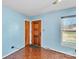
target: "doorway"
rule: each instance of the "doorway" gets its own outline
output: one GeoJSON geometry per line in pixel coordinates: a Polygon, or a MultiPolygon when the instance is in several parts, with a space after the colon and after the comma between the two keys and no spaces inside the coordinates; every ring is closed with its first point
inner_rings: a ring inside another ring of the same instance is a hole
{"type": "Polygon", "coordinates": [[[41,47],[41,20],[34,20],[36,21],[32,21],[32,45],[38,46],[41,47]]]}
{"type": "Polygon", "coordinates": [[[32,21],[31,24],[31,28],[30,27],[30,21],[25,21],[25,46],[30,46],[28,45],[37,46],[41,47],[41,20],[34,20],[36,21],[32,21]],[[32,30],[30,33],[30,29],[33,29],[32,30]],[[31,39],[30,41],[30,37],[33,37],[31,39]],[[31,45],[30,43],[31,40],[31,45]],[[29,35],[31,34],[31,36],[29,35]]]}

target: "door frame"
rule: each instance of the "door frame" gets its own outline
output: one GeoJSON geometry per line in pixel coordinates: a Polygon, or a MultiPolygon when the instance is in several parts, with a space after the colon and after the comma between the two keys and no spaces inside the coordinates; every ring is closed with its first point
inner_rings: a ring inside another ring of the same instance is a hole
{"type": "MultiPolygon", "coordinates": [[[[42,44],[43,40],[42,42],[43,36],[43,23],[42,19],[40,18],[38,19],[32,19],[31,23],[31,25],[33,20],[34,21],[36,21],[41,20],[41,46],[42,48],[42,44]]],[[[32,43],[32,34],[31,35],[30,39],[31,37],[31,45],[32,43]]],[[[32,33],[32,29],[32,25],[31,26],[31,32],[29,33],[32,33]]]]}

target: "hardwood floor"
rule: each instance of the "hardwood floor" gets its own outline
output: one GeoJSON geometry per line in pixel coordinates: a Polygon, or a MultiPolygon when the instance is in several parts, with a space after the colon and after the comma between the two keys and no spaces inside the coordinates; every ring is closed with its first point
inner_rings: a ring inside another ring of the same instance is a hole
{"type": "Polygon", "coordinates": [[[75,57],[69,56],[62,53],[57,52],[50,50],[42,48],[36,48],[26,47],[22,49],[4,58],[2,59],[77,59],[75,57]]]}

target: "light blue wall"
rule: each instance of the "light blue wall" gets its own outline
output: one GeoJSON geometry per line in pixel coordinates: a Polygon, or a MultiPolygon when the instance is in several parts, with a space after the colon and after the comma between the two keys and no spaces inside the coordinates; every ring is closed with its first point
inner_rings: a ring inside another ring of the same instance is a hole
{"type": "Polygon", "coordinates": [[[2,50],[2,56],[4,56],[16,50],[16,49],[20,49],[20,48],[24,47],[24,20],[26,17],[25,16],[10,9],[4,6],[3,6],[2,10],[3,8],[2,15],[3,16],[2,19],[3,17],[2,22],[2,30],[3,28],[2,33],[2,39],[3,37],[2,42],[2,46],[3,50],[2,48],[3,52],[2,50]],[[11,49],[11,46],[14,46],[16,48],[11,49]]]}
{"type": "MultiPolygon", "coordinates": [[[[2,11],[3,15],[2,26],[3,31],[1,32],[3,32],[2,37],[3,35],[2,39],[3,37],[2,41],[3,47],[2,46],[3,49],[3,53],[2,51],[3,55],[3,56],[7,55],[7,54],[12,52],[13,51],[17,49],[21,49],[19,48],[24,47],[24,19],[27,18],[23,15],[12,10],[8,8],[3,6],[3,13],[2,11]],[[13,46],[16,48],[11,49],[11,46],[13,46]]],[[[33,19],[38,19],[40,17],[41,18],[43,23],[42,22],[43,27],[42,25],[42,32],[43,30],[42,34],[43,32],[42,39],[42,47],[47,47],[48,48],[55,49],[55,50],[64,52],[68,54],[75,55],[75,53],[74,49],[66,47],[63,47],[61,44],[61,39],[60,24],[61,18],[59,18],[66,15],[70,15],[75,14],[75,8],[70,8],[72,9],[60,10],[62,11],[53,12],[38,16],[32,16],[30,17],[31,21],[33,19]]]]}
{"type": "Polygon", "coordinates": [[[69,9],[64,10],[53,12],[51,12],[43,15],[37,16],[31,16],[30,19],[33,20],[31,19],[36,19],[41,18],[43,23],[42,24],[42,29],[43,33],[42,38],[42,47],[46,47],[44,48],[48,47],[46,48],[51,48],[51,49],[65,53],[71,55],[75,55],[75,49],[67,47],[62,46],[61,43],[61,29],[60,31],[61,27],[60,29],[61,19],[62,16],[74,15],[76,13],[75,8],[71,8],[69,9]]]}

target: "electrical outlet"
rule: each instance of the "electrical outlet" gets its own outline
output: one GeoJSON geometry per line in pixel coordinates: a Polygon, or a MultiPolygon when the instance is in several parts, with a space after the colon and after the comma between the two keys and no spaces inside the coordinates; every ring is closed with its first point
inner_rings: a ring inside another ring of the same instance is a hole
{"type": "Polygon", "coordinates": [[[13,47],[15,46],[11,46],[11,49],[15,48],[13,47]]]}
{"type": "Polygon", "coordinates": [[[76,53],[76,48],[75,51],[76,53]]]}

